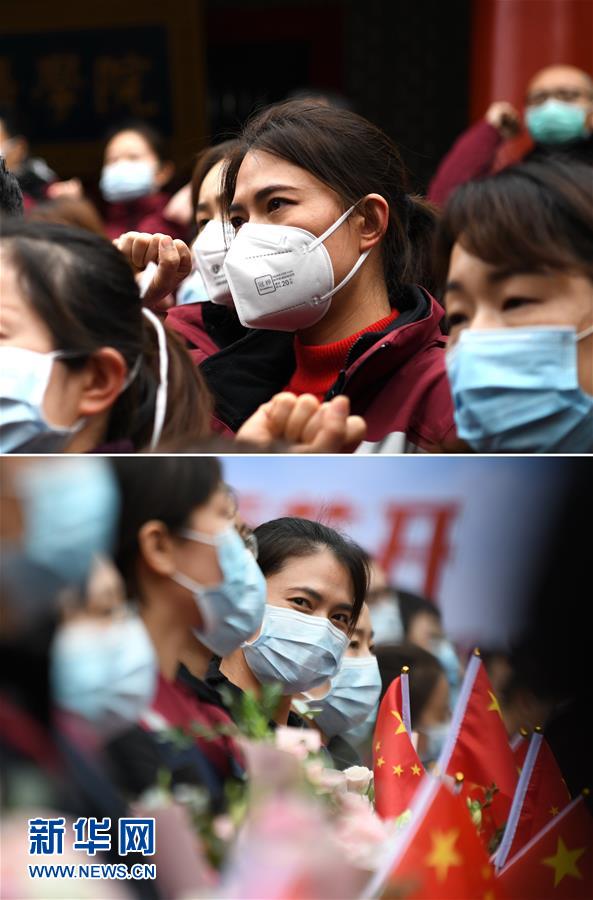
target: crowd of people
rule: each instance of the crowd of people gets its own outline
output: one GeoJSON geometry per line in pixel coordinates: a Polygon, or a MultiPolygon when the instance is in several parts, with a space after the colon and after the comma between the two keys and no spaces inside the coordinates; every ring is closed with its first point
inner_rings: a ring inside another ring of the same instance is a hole
{"type": "Polygon", "coordinates": [[[496,151],[521,128],[521,115],[506,102],[497,102],[456,144],[440,166],[425,198],[410,193],[410,179],[394,142],[375,125],[349,109],[314,97],[293,98],[256,112],[234,139],[201,150],[190,181],[172,196],[165,190],[174,172],[159,136],[143,122],[125,122],[107,136],[96,206],[86,196],[78,179],[63,181],[34,157],[14,116],[0,111],[2,334],[0,449],[4,452],[133,452],[148,449],[176,452],[225,447],[282,451],[584,453],[593,446],[593,82],[589,74],[568,66],[552,66],[536,74],[527,88],[524,120],[533,148],[524,158],[496,172],[496,151]]]}

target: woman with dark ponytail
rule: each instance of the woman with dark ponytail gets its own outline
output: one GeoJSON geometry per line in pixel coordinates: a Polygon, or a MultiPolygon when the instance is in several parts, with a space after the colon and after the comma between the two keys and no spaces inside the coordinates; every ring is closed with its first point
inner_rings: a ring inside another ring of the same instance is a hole
{"type": "Polygon", "coordinates": [[[152,311],[143,308],[139,290],[128,262],[110,242],[89,232],[57,225],[9,220],[3,222],[0,240],[0,272],[2,287],[0,358],[0,452],[86,452],[99,449],[105,452],[130,452],[167,443],[200,441],[210,433],[210,397],[204,381],[176,336],[166,331],[152,311]]]}
{"type": "Polygon", "coordinates": [[[349,397],[352,411],[367,421],[367,443],[361,449],[388,452],[426,450],[442,443],[453,431],[452,408],[444,364],[443,310],[430,293],[439,293],[430,262],[436,214],[430,204],[409,193],[405,167],[393,142],[376,126],[352,112],[297,100],[269,107],[247,123],[227,163],[223,186],[225,214],[236,231],[223,265],[240,322],[253,331],[203,362],[202,371],[217,400],[216,415],[235,432],[254,410],[279,390],[312,395],[319,401],[342,394],[349,397]]]}

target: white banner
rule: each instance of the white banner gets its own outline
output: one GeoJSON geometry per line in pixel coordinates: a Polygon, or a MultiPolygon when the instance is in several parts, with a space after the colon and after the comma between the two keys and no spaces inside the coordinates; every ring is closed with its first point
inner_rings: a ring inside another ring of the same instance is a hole
{"type": "Polygon", "coordinates": [[[447,632],[460,643],[504,644],[521,623],[521,611],[528,593],[531,564],[537,560],[542,540],[542,529],[549,520],[548,512],[553,508],[559,463],[552,459],[488,457],[361,457],[233,456],[224,458],[225,478],[239,494],[241,514],[252,526],[286,514],[318,519],[349,534],[382,563],[394,585],[428,595],[441,607],[447,632]]]}

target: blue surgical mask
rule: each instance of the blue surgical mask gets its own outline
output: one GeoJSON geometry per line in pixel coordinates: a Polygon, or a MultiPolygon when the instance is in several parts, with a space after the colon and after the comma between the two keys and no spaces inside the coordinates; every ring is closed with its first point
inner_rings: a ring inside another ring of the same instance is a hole
{"type": "Polygon", "coordinates": [[[377,702],[374,708],[370,712],[368,716],[364,721],[342,733],[342,737],[353,747],[362,751],[367,743],[372,737],[379,709],[379,702],[377,702]]]}
{"type": "Polygon", "coordinates": [[[540,105],[528,107],[525,115],[526,125],[533,139],[537,143],[555,145],[586,138],[588,134],[588,130],[586,126],[587,110],[583,107],[551,98],[540,105]]]}
{"type": "Polygon", "coordinates": [[[74,354],[59,351],[41,353],[18,347],[2,347],[0,351],[0,453],[24,452],[45,453],[61,451],[68,442],[84,425],[84,419],[80,419],[71,427],[52,425],[46,419],[43,412],[43,401],[51,376],[54,360],[68,357],[74,354]]]}
{"type": "Polygon", "coordinates": [[[134,161],[122,160],[104,166],[100,180],[100,190],[105,200],[109,202],[128,201],[154,193],[156,189],[155,177],[157,168],[153,162],[145,161],[134,161]]]}
{"type": "Polygon", "coordinates": [[[158,667],[155,651],[142,620],[135,615],[105,623],[88,620],[74,622],[64,626],[58,631],[51,650],[50,676],[53,699],[58,708],[81,716],[93,725],[102,737],[110,738],[134,724],[149,707],[155,693],[158,667]]]}
{"type": "Polygon", "coordinates": [[[221,657],[228,655],[256,632],[260,626],[264,615],[266,596],[266,581],[252,553],[248,550],[233,526],[217,535],[210,535],[185,528],[180,534],[185,538],[216,547],[219,564],[223,575],[223,582],[213,587],[204,586],[179,571],[172,576],[174,581],[192,592],[203,619],[203,628],[195,633],[199,641],[221,657]]]}
{"type": "Polygon", "coordinates": [[[28,559],[50,570],[68,584],[81,585],[85,582],[95,557],[109,554],[112,548],[119,510],[119,494],[112,470],[107,461],[100,458],[71,457],[48,460],[37,459],[17,474],[17,484],[23,505],[24,521],[23,552],[28,559]]]}
{"type": "Polygon", "coordinates": [[[577,342],[593,332],[593,327],[579,334],[571,327],[533,327],[462,331],[457,345],[447,352],[446,361],[450,385],[454,403],[454,413],[458,436],[478,452],[561,453],[588,453],[593,447],[593,398],[579,387],[577,364],[577,342]]]}
{"type": "Polygon", "coordinates": [[[261,632],[253,641],[242,645],[245,658],[250,669],[261,684],[281,683],[284,695],[303,693],[321,685],[336,675],[349,641],[348,637],[326,618],[267,604],[265,611],[261,632]]]}
{"type": "Polygon", "coordinates": [[[394,595],[379,600],[369,607],[375,645],[381,645],[393,643],[397,643],[403,640],[404,632],[398,602],[394,595]]]}
{"type": "Polygon", "coordinates": [[[439,661],[444,670],[449,686],[449,704],[451,708],[454,708],[459,691],[461,676],[460,662],[454,647],[450,641],[446,639],[442,639],[434,642],[432,649],[432,653],[439,661]]]}
{"type": "Polygon", "coordinates": [[[337,673],[331,681],[329,692],[320,700],[306,694],[309,708],[320,710],[315,716],[315,722],[328,738],[341,734],[371,718],[377,706],[381,691],[381,680],[377,660],[373,655],[365,657],[345,657],[337,673]]]}
{"type": "Polygon", "coordinates": [[[207,302],[209,298],[203,278],[198,270],[195,267],[192,272],[186,277],[177,290],[176,299],[178,305],[186,305],[192,303],[200,303],[207,302]]]}
{"type": "Polygon", "coordinates": [[[423,753],[419,754],[422,763],[426,765],[435,761],[439,758],[446,741],[451,723],[451,721],[434,726],[425,728],[421,730],[426,739],[426,747],[423,753]]]}

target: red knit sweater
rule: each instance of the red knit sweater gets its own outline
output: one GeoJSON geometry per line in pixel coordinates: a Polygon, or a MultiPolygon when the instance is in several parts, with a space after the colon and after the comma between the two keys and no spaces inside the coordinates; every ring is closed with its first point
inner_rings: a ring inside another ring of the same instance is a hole
{"type": "Polygon", "coordinates": [[[350,350],[358,338],[365,333],[383,331],[398,317],[398,311],[394,309],[388,316],[380,320],[348,337],[336,342],[324,345],[304,345],[298,336],[295,336],[294,348],[296,361],[296,368],[285,390],[298,394],[311,393],[321,400],[334,383],[345,363],[350,350]]]}

